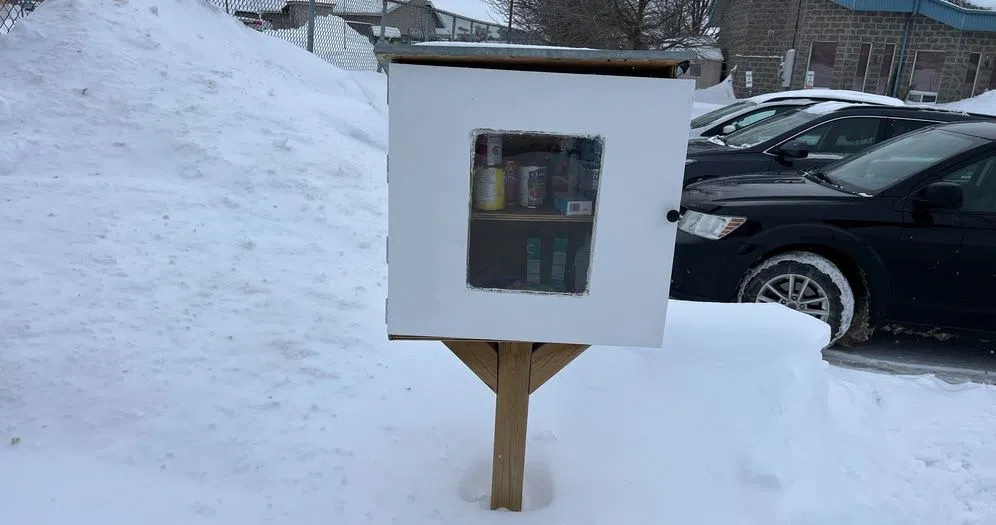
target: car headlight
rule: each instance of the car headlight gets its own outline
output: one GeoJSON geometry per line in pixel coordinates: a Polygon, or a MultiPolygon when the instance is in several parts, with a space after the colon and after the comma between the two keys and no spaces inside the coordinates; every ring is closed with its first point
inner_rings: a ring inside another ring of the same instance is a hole
{"type": "Polygon", "coordinates": [[[686,158],[685,164],[686,166],[697,162],[697,160],[695,159],[686,158]]]}
{"type": "Polygon", "coordinates": [[[681,218],[678,224],[678,228],[683,232],[700,237],[713,240],[718,240],[728,235],[747,222],[745,217],[736,217],[713,215],[687,210],[681,218]]]}

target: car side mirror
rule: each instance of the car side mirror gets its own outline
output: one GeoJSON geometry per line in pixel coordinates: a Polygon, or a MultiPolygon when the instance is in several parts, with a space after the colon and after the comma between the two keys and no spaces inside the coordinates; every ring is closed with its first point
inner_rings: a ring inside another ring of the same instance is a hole
{"type": "Polygon", "coordinates": [[[781,159],[789,161],[803,159],[808,157],[810,149],[809,145],[800,141],[795,141],[787,144],[779,149],[778,153],[781,159]]]}
{"type": "Polygon", "coordinates": [[[730,134],[738,130],[736,126],[732,124],[727,124],[729,125],[725,125],[722,129],[722,134],[725,135],[730,134]]]}
{"type": "Polygon", "coordinates": [[[945,182],[941,181],[930,184],[925,187],[919,192],[917,201],[931,208],[947,210],[956,210],[961,208],[963,204],[964,198],[963,190],[960,184],[951,182],[945,182]]]}

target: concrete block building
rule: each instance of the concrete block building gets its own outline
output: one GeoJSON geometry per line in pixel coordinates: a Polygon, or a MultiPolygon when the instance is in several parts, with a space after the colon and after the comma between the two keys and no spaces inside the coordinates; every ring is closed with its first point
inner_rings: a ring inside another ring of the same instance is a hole
{"type": "Polygon", "coordinates": [[[729,72],[735,65],[734,86],[739,97],[812,86],[854,90],[889,95],[917,102],[947,102],[973,96],[996,87],[996,12],[959,0],[716,0],[715,23],[720,27],[719,42],[729,72]],[[782,76],[781,65],[788,50],[796,50],[791,71],[782,76]],[[745,85],[748,70],[752,78],[752,88],[745,85]]]}

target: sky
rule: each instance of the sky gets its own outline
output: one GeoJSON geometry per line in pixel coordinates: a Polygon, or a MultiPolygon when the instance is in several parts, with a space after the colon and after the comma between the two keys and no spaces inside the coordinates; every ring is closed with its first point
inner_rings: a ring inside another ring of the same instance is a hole
{"type": "Polygon", "coordinates": [[[495,14],[489,4],[484,0],[430,0],[435,7],[441,10],[451,12],[471,18],[488,22],[494,21],[498,22],[503,21],[505,17],[495,14]]]}

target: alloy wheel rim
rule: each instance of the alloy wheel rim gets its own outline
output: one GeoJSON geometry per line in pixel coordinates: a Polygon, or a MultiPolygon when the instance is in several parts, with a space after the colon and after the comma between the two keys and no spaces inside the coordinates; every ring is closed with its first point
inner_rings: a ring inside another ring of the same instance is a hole
{"type": "Polygon", "coordinates": [[[830,302],[827,293],[819,284],[809,277],[797,274],[783,274],[769,280],[763,284],[754,302],[761,303],[778,303],[800,312],[805,313],[826,322],[830,316],[830,302]]]}

